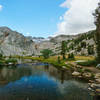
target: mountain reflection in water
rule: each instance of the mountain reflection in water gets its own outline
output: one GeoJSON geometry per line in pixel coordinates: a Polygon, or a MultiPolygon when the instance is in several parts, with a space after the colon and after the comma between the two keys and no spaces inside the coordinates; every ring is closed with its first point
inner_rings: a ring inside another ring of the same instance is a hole
{"type": "Polygon", "coordinates": [[[90,96],[88,91],[87,88],[88,87],[87,83],[80,81],[76,79],[71,78],[71,76],[69,72],[67,72],[61,71],[54,67],[50,65],[40,64],[42,63],[33,64],[29,63],[31,64],[20,64],[15,67],[13,67],[13,66],[9,68],[7,67],[2,67],[0,70],[0,100],[94,100],[92,96],[90,96]]]}

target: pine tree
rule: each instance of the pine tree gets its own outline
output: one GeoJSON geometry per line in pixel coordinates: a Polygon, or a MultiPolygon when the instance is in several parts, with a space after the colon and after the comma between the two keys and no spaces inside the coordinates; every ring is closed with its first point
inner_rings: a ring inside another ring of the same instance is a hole
{"type": "Polygon", "coordinates": [[[98,5],[97,9],[96,9],[94,14],[93,15],[95,16],[95,20],[96,30],[96,35],[95,33],[96,38],[97,50],[97,55],[96,60],[97,58],[97,63],[100,63],[100,3],[98,3],[98,5]]]}
{"type": "Polygon", "coordinates": [[[42,56],[46,59],[50,57],[53,52],[51,51],[53,50],[45,49],[41,51],[42,56]]]}
{"type": "Polygon", "coordinates": [[[66,47],[66,42],[64,41],[62,41],[61,50],[61,55],[63,56],[63,60],[67,59],[66,58],[65,56],[67,48],[66,47]]]}
{"type": "Polygon", "coordinates": [[[58,56],[58,62],[60,65],[61,61],[60,56],[58,56]]]}

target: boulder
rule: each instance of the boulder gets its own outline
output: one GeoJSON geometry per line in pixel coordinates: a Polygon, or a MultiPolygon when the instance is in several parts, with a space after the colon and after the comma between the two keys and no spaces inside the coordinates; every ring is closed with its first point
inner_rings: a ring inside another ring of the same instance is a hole
{"type": "Polygon", "coordinates": [[[9,63],[7,64],[12,65],[14,63],[9,63]]]}
{"type": "Polygon", "coordinates": [[[80,76],[80,73],[75,71],[71,74],[74,76],[80,76]]]}
{"type": "Polygon", "coordinates": [[[90,85],[91,88],[95,88],[97,85],[98,84],[94,84],[94,83],[90,85]]]}
{"type": "Polygon", "coordinates": [[[96,73],[98,74],[95,74],[95,79],[96,79],[100,78],[100,73],[96,73]]]}
{"type": "Polygon", "coordinates": [[[66,66],[62,66],[63,69],[66,69],[66,66]]]}
{"type": "Polygon", "coordinates": [[[83,73],[83,75],[84,77],[88,78],[92,77],[92,74],[88,72],[87,73],[83,73]]]}
{"type": "Polygon", "coordinates": [[[83,67],[79,65],[76,65],[78,66],[76,67],[81,69],[83,67]]]}
{"type": "Polygon", "coordinates": [[[99,79],[95,79],[96,81],[96,82],[100,83],[100,77],[99,79]]]}
{"type": "Polygon", "coordinates": [[[97,84],[93,83],[89,86],[92,88],[100,88],[100,84],[97,84]]]}
{"type": "Polygon", "coordinates": [[[89,80],[90,83],[94,83],[94,81],[93,80],[89,80]]]}
{"type": "Polygon", "coordinates": [[[88,85],[91,85],[91,83],[88,83],[88,85]]]}
{"type": "Polygon", "coordinates": [[[99,63],[96,67],[96,68],[100,68],[100,64],[99,63]]]}
{"type": "Polygon", "coordinates": [[[89,88],[87,89],[91,91],[93,89],[89,88]]]}

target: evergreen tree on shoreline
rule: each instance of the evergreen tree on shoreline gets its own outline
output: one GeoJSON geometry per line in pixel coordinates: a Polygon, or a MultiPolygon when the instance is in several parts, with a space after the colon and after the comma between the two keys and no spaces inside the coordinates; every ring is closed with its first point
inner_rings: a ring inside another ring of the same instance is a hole
{"type": "Polygon", "coordinates": [[[97,58],[96,56],[97,63],[99,63],[100,65],[100,1],[98,4],[97,10],[96,8],[94,15],[93,13],[94,17],[95,15],[95,19],[96,31],[96,35],[95,33],[96,38],[97,50],[97,58]]]}
{"type": "Polygon", "coordinates": [[[62,41],[61,48],[61,55],[63,56],[63,60],[67,59],[66,58],[66,55],[65,57],[67,48],[66,46],[66,42],[64,41],[62,41]]]}

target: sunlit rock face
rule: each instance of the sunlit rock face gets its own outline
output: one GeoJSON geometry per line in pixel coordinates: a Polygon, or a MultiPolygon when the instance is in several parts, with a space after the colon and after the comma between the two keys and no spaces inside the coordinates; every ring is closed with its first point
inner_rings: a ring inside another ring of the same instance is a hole
{"type": "MultiPolygon", "coordinates": [[[[56,53],[57,52],[56,49],[58,47],[60,47],[61,43],[61,41],[66,40],[68,40],[69,37],[65,36],[67,37],[63,36],[52,37],[49,39],[50,38],[46,39],[41,37],[36,38],[38,37],[26,37],[20,33],[19,33],[15,31],[13,31],[7,27],[0,27],[0,52],[5,55],[7,56],[14,55],[33,55],[31,54],[35,55],[39,55],[41,54],[40,51],[42,51],[44,49],[50,49],[54,52],[56,53]]],[[[70,38],[72,38],[71,35],[70,38]]]]}
{"type": "Polygon", "coordinates": [[[27,38],[21,34],[15,31],[13,31],[10,29],[6,27],[0,27],[0,52],[7,56],[12,55],[31,55],[34,51],[34,43],[31,39],[27,38]]]}
{"type": "MultiPolygon", "coordinates": [[[[90,31],[86,33],[75,35],[61,35],[54,37],[50,37],[46,39],[41,37],[32,37],[30,36],[26,37],[20,33],[17,32],[12,30],[7,27],[0,27],[0,53],[4,54],[6,56],[15,55],[19,55],[23,56],[32,55],[37,56],[42,54],[40,52],[44,49],[48,49],[52,50],[54,54],[60,54],[61,52],[61,43],[62,41],[66,41],[67,42],[66,46],[67,46],[68,49],[69,47],[69,51],[66,52],[68,53],[72,53],[72,52],[78,55],[85,54],[83,55],[88,55],[88,46],[92,46],[94,47],[94,51],[96,51],[96,47],[95,42],[92,36],[93,36],[93,32],[91,31],[90,31]],[[88,39],[83,39],[82,41],[75,45],[74,44],[74,40],[76,40],[81,37],[82,37],[83,34],[89,36],[86,38],[88,39]],[[81,47],[81,42],[86,42],[86,48],[81,48],[81,49],[78,53],[76,50],[80,45],[81,47]],[[72,45],[73,43],[73,51],[70,46],[72,45]],[[91,37],[90,40],[88,37],[91,37]]],[[[97,52],[93,53],[96,54],[96,53],[97,52]]]]}

